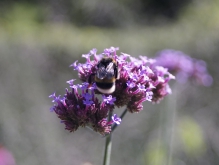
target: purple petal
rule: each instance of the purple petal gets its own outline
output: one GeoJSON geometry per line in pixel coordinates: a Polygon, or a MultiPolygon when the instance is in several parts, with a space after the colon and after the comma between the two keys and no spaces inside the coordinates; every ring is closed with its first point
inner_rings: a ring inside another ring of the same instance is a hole
{"type": "Polygon", "coordinates": [[[87,100],[90,100],[92,97],[92,95],[88,93],[84,93],[82,96],[87,100]]]}
{"type": "Polygon", "coordinates": [[[49,98],[54,98],[52,99],[56,98],[55,93],[55,91],[53,94],[49,95],[49,98]]]}
{"type": "Polygon", "coordinates": [[[126,81],[128,82],[126,83],[129,88],[131,88],[135,87],[135,83],[130,81],[126,81]]]}
{"type": "Polygon", "coordinates": [[[89,106],[93,104],[94,102],[90,100],[83,100],[83,102],[84,104],[89,106]]]}
{"type": "Polygon", "coordinates": [[[137,85],[139,90],[142,91],[146,91],[145,86],[146,85],[141,85],[140,83],[137,85]]]}
{"type": "Polygon", "coordinates": [[[71,80],[65,82],[69,84],[72,86],[73,86],[73,82],[77,79],[73,79],[71,80]]]}
{"type": "Polygon", "coordinates": [[[90,53],[94,55],[96,54],[97,50],[98,49],[94,48],[91,50],[90,49],[90,53]]]}
{"type": "Polygon", "coordinates": [[[81,63],[77,64],[78,60],[76,61],[70,65],[70,67],[74,67],[74,70],[78,70],[78,68],[82,65],[80,64],[81,63]]]}
{"type": "Polygon", "coordinates": [[[118,126],[121,122],[121,118],[119,118],[115,113],[112,117],[113,122],[117,124],[118,126]]]}
{"type": "Polygon", "coordinates": [[[50,109],[50,112],[52,112],[56,109],[55,108],[53,105],[50,109]]]}
{"type": "Polygon", "coordinates": [[[116,100],[116,98],[111,96],[110,94],[107,98],[105,95],[102,95],[103,101],[104,102],[108,104],[112,104],[110,105],[114,104],[114,103],[116,100]]]}

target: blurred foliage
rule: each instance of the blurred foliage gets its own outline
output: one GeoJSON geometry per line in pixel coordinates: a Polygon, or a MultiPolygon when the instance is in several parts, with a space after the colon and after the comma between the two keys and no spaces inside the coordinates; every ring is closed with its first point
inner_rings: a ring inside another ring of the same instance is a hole
{"type": "Polygon", "coordinates": [[[144,164],[151,165],[161,165],[165,163],[163,162],[166,162],[167,157],[164,147],[161,145],[158,144],[161,142],[157,141],[152,141],[150,145],[149,143],[149,146],[146,146],[146,150],[145,154],[143,158],[145,158],[144,163],[144,164]]]}
{"type": "Polygon", "coordinates": [[[182,140],[182,144],[184,148],[187,155],[192,157],[195,156],[202,154],[204,151],[205,146],[204,143],[203,135],[201,129],[197,123],[192,119],[187,118],[185,119],[181,119],[180,124],[179,122],[179,127],[178,132],[179,130],[179,136],[182,140]]]}
{"type": "MultiPolygon", "coordinates": [[[[176,102],[176,117],[172,125],[175,130],[170,134],[173,135],[172,164],[209,165],[219,164],[218,115],[219,69],[218,61],[219,28],[219,0],[169,1],[130,1],[101,1],[96,0],[90,1],[24,1],[2,0],[0,4],[0,101],[1,108],[0,113],[0,140],[14,155],[18,164],[26,165],[51,164],[60,164],[67,165],[87,163],[101,164],[104,139],[92,132],[82,129],[73,134],[67,133],[54,114],[49,112],[51,103],[48,97],[55,90],[58,94],[62,94],[67,86],[66,81],[77,77],[76,73],[68,66],[76,60],[82,61],[81,56],[93,48],[100,50],[112,46],[119,46],[121,51],[134,55],[145,55],[153,57],[156,52],[167,48],[178,49],[196,58],[202,59],[207,62],[209,71],[214,79],[214,84],[209,89],[188,84],[180,85],[172,90],[178,92],[176,97],[170,96],[169,99],[176,102]],[[171,5],[177,7],[172,10],[171,5]]],[[[137,114],[128,114],[113,135],[112,164],[159,164],[169,159],[169,149],[166,144],[168,137],[159,135],[171,132],[170,125],[161,120],[162,113],[166,110],[166,99],[158,105],[145,104],[145,110],[137,114]]],[[[171,122],[173,116],[168,113],[166,120],[171,122]]]]}
{"type": "Polygon", "coordinates": [[[179,17],[181,11],[193,0],[186,0],[182,1],[178,0],[134,0],[126,0],[128,1],[120,0],[105,1],[97,0],[90,0],[70,1],[52,0],[42,1],[30,0],[32,1],[22,0],[17,1],[11,0],[7,1],[3,0],[0,4],[0,9],[7,13],[8,10],[11,10],[10,7],[17,3],[24,3],[34,5],[41,9],[44,14],[39,17],[45,21],[71,22],[79,26],[85,26],[92,25],[90,26],[111,27],[125,27],[131,24],[148,24],[160,23],[168,21],[173,21],[179,17]]]}

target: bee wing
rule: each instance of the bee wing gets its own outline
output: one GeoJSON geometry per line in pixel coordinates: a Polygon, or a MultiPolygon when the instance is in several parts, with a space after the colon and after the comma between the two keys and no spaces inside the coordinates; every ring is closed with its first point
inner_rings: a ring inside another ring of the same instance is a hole
{"type": "Polygon", "coordinates": [[[102,67],[99,67],[96,74],[99,79],[104,79],[106,77],[107,73],[107,72],[104,66],[100,66],[102,67]]]}
{"type": "Polygon", "coordinates": [[[109,64],[106,68],[107,76],[108,80],[109,79],[113,78],[114,74],[114,63],[112,62],[110,63],[109,64]]]}

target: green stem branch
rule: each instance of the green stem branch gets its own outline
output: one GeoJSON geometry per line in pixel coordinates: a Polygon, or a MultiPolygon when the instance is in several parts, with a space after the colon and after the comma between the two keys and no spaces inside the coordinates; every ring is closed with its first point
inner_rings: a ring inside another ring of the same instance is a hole
{"type": "MultiPolygon", "coordinates": [[[[111,129],[111,133],[110,134],[106,136],[105,147],[104,154],[103,165],[110,165],[111,150],[112,144],[112,134],[113,132],[117,127],[119,125],[115,124],[114,124],[111,129]]],[[[127,112],[127,108],[126,108],[121,115],[120,118],[123,119],[123,118],[126,114],[127,112]]],[[[112,112],[110,112],[108,117],[108,121],[110,121],[112,116],[112,112]]]]}
{"type": "MultiPolygon", "coordinates": [[[[112,144],[112,139],[111,141],[112,137],[112,131],[107,137],[106,135],[105,147],[104,154],[103,165],[110,165],[111,150],[112,144]]],[[[108,117],[108,121],[110,121],[112,116],[112,112],[110,112],[108,117]]]]}

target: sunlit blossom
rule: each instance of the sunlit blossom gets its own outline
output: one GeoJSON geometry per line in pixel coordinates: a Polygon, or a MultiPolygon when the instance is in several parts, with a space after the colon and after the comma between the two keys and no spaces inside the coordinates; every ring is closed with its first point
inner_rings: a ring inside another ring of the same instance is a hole
{"type": "Polygon", "coordinates": [[[74,84],[75,79],[67,81],[71,90],[67,89],[64,97],[56,96],[55,93],[50,96],[55,104],[50,110],[53,111],[57,114],[61,121],[65,126],[66,129],[72,132],[76,131],[79,127],[83,127],[87,126],[91,128],[95,131],[103,135],[110,133],[112,124],[121,124],[121,119],[115,113],[112,117],[112,120],[108,121],[107,116],[117,107],[121,107],[125,106],[130,113],[143,111],[143,102],[147,101],[156,103],[163,99],[167,95],[171,93],[168,82],[176,77],[169,73],[167,69],[161,66],[153,66],[155,60],[142,56],[139,58],[123,53],[120,55],[116,54],[119,48],[111,47],[106,49],[97,56],[97,49],[93,49],[87,54],[81,55],[86,59],[86,63],[79,63],[75,62],[70,66],[78,72],[78,76],[82,83],[80,84],[74,84]],[[105,94],[98,91],[95,82],[89,85],[88,80],[91,76],[96,74],[99,61],[102,57],[106,57],[113,58],[118,64],[119,77],[115,83],[115,91],[110,94],[105,94]],[[97,95],[102,95],[102,98],[97,95]]]}

